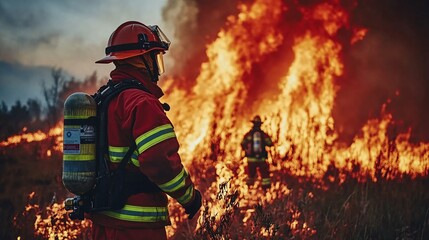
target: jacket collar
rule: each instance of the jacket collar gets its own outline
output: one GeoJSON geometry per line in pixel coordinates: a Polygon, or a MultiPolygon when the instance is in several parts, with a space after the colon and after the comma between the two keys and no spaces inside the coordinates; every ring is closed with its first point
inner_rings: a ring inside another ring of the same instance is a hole
{"type": "Polygon", "coordinates": [[[154,95],[157,99],[161,98],[164,94],[161,88],[156,84],[151,81],[150,77],[147,73],[136,68],[132,66],[126,65],[121,65],[116,67],[110,74],[111,78],[114,82],[123,80],[128,79],[133,79],[137,80],[143,84],[145,88],[147,88],[153,96],[154,95]]]}

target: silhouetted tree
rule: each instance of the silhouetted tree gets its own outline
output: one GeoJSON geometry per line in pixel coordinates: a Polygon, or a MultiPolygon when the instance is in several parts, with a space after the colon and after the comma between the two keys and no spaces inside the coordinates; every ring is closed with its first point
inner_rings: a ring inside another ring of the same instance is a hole
{"type": "Polygon", "coordinates": [[[31,131],[35,130],[42,129],[44,124],[43,123],[41,118],[42,116],[42,106],[40,100],[36,99],[28,99],[27,101],[27,105],[30,117],[29,121],[30,121],[31,124],[27,128],[31,131]]]}
{"type": "Polygon", "coordinates": [[[25,127],[28,125],[30,118],[30,114],[28,110],[27,106],[20,104],[22,103],[18,100],[11,108],[11,109],[8,115],[8,119],[11,124],[12,125],[8,127],[12,130],[12,133],[16,133],[20,131],[25,127]]]}
{"type": "Polygon", "coordinates": [[[7,136],[7,132],[6,131],[8,128],[8,108],[5,102],[3,101],[2,100],[0,107],[0,140],[4,140],[7,136]]]}
{"type": "Polygon", "coordinates": [[[59,94],[63,87],[65,81],[62,69],[60,68],[53,68],[51,73],[53,82],[52,86],[49,89],[43,81],[43,94],[46,102],[47,108],[47,122],[50,127],[54,126],[60,120],[62,109],[62,102],[60,101],[59,94]]]}
{"type": "Polygon", "coordinates": [[[85,92],[89,94],[92,94],[96,92],[101,84],[101,80],[97,79],[97,75],[95,71],[83,81],[76,80],[73,76],[68,80],[66,80],[62,68],[53,68],[51,73],[52,79],[52,83],[49,88],[45,82],[43,82],[43,96],[46,103],[46,109],[43,109],[42,104],[39,99],[28,99],[25,106],[19,100],[12,106],[10,110],[3,100],[0,104],[0,140],[3,140],[12,135],[19,133],[25,126],[31,132],[39,129],[46,130],[46,128],[51,128],[57,124],[62,118],[64,102],[69,95],[75,92],[85,92]],[[43,116],[43,111],[46,111],[46,117],[43,116]]]}
{"type": "Polygon", "coordinates": [[[27,102],[28,109],[30,114],[31,121],[34,122],[38,122],[42,119],[41,118],[42,109],[40,101],[36,99],[28,99],[27,102]]]}
{"type": "Polygon", "coordinates": [[[4,115],[2,114],[7,114],[8,112],[8,108],[5,102],[3,100],[0,106],[0,116],[4,115]]]}

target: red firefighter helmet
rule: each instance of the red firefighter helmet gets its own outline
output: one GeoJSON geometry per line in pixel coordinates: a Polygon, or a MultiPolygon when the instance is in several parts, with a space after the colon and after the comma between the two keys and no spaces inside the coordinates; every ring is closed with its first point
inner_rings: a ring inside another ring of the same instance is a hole
{"type": "Polygon", "coordinates": [[[106,56],[95,63],[110,63],[113,61],[126,59],[145,54],[145,53],[156,50],[163,53],[169,49],[170,42],[158,26],[147,26],[142,23],[135,21],[129,21],[120,25],[111,35],[105,50],[106,56]]]}

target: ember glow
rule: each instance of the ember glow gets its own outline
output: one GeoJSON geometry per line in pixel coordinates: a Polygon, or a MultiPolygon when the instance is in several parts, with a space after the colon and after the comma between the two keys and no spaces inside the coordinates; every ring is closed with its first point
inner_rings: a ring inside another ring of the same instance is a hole
{"type": "Polygon", "coordinates": [[[78,239],[79,236],[83,236],[82,231],[90,228],[92,224],[90,220],[72,221],[67,217],[67,213],[62,204],[54,203],[42,210],[38,204],[30,203],[37,194],[33,192],[29,194],[28,199],[29,203],[26,205],[24,215],[30,215],[31,212],[35,214],[34,230],[35,228],[34,236],[38,236],[38,238],[53,240],[56,239],[60,240],[71,239],[78,239]]]}
{"type": "MultiPolygon", "coordinates": [[[[5,147],[11,145],[15,145],[23,143],[37,142],[42,141],[48,138],[49,137],[51,137],[55,139],[55,143],[52,147],[53,150],[62,151],[63,125],[60,121],[57,125],[49,130],[47,134],[39,130],[37,132],[31,133],[27,133],[27,128],[23,128],[22,132],[24,132],[22,134],[18,134],[7,138],[8,139],[0,143],[0,147],[5,147]]],[[[50,155],[51,150],[47,150],[48,155],[50,155]]]]}
{"type": "MultiPolygon", "coordinates": [[[[210,210],[217,222],[228,209],[225,199],[219,199],[219,188],[224,185],[226,193],[238,193],[237,199],[244,226],[251,226],[255,211],[252,207],[258,204],[271,203],[275,200],[287,198],[291,191],[286,184],[276,180],[267,193],[257,190],[257,186],[249,187],[245,184],[244,160],[240,145],[243,135],[251,128],[250,119],[256,114],[263,116],[263,129],[273,138],[275,146],[270,150],[269,162],[273,180],[283,173],[317,182],[324,189],[323,180],[331,167],[338,168],[340,179],[327,178],[329,182],[338,181],[340,185],[345,180],[340,176],[351,176],[360,181],[387,179],[399,179],[406,175],[412,178],[428,175],[429,166],[429,143],[412,144],[409,140],[413,129],[391,135],[389,129],[395,126],[395,122],[384,106],[380,106],[381,118],[369,119],[351,144],[346,145],[337,141],[339,134],[335,129],[335,120],[332,113],[338,88],[334,80],[343,75],[344,67],[341,55],[345,44],[354,44],[363,39],[369,30],[359,26],[351,26],[348,11],[341,7],[339,1],[329,1],[298,8],[302,17],[293,25],[287,23],[285,16],[290,9],[282,0],[256,0],[251,4],[238,4],[239,14],[228,16],[227,21],[213,42],[207,43],[206,53],[207,60],[201,64],[199,73],[192,86],[179,86],[172,77],[163,80],[164,89],[169,93],[162,99],[173,107],[167,114],[174,124],[181,147],[180,152],[184,163],[191,173],[198,188],[203,188],[205,208],[210,210]],[[342,42],[336,36],[341,28],[351,32],[350,38],[342,42]],[[287,42],[292,45],[289,49],[282,46],[287,42]],[[288,55],[280,51],[291,51],[288,55]]],[[[290,204],[286,210],[291,218],[284,222],[296,236],[312,236],[315,232],[312,223],[302,222],[300,212],[296,206],[290,204]]],[[[180,223],[185,221],[183,211],[177,203],[171,200],[172,226],[168,227],[168,235],[172,236],[180,223]]],[[[11,137],[0,146],[46,138],[43,132],[11,137]]],[[[313,193],[303,193],[304,198],[314,198],[313,193]]],[[[61,128],[57,135],[60,140],[62,132],[61,128]]],[[[196,229],[202,226],[200,221],[196,229]]]]}

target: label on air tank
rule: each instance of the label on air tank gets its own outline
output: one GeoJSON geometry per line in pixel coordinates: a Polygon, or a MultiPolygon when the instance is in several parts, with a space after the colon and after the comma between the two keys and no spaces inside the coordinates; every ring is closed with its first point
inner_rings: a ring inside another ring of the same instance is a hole
{"type": "Polygon", "coordinates": [[[63,149],[64,154],[80,154],[81,152],[81,144],[95,144],[95,130],[93,126],[91,125],[80,125],[82,126],[65,127],[64,130],[64,151],[63,149]]]}
{"type": "Polygon", "coordinates": [[[64,145],[63,153],[66,154],[80,154],[80,139],[81,137],[80,128],[64,128],[63,147],[64,145]]]}
{"type": "Polygon", "coordinates": [[[95,144],[95,130],[93,126],[91,125],[82,125],[80,131],[81,129],[80,143],[83,144],[95,144]]]}

